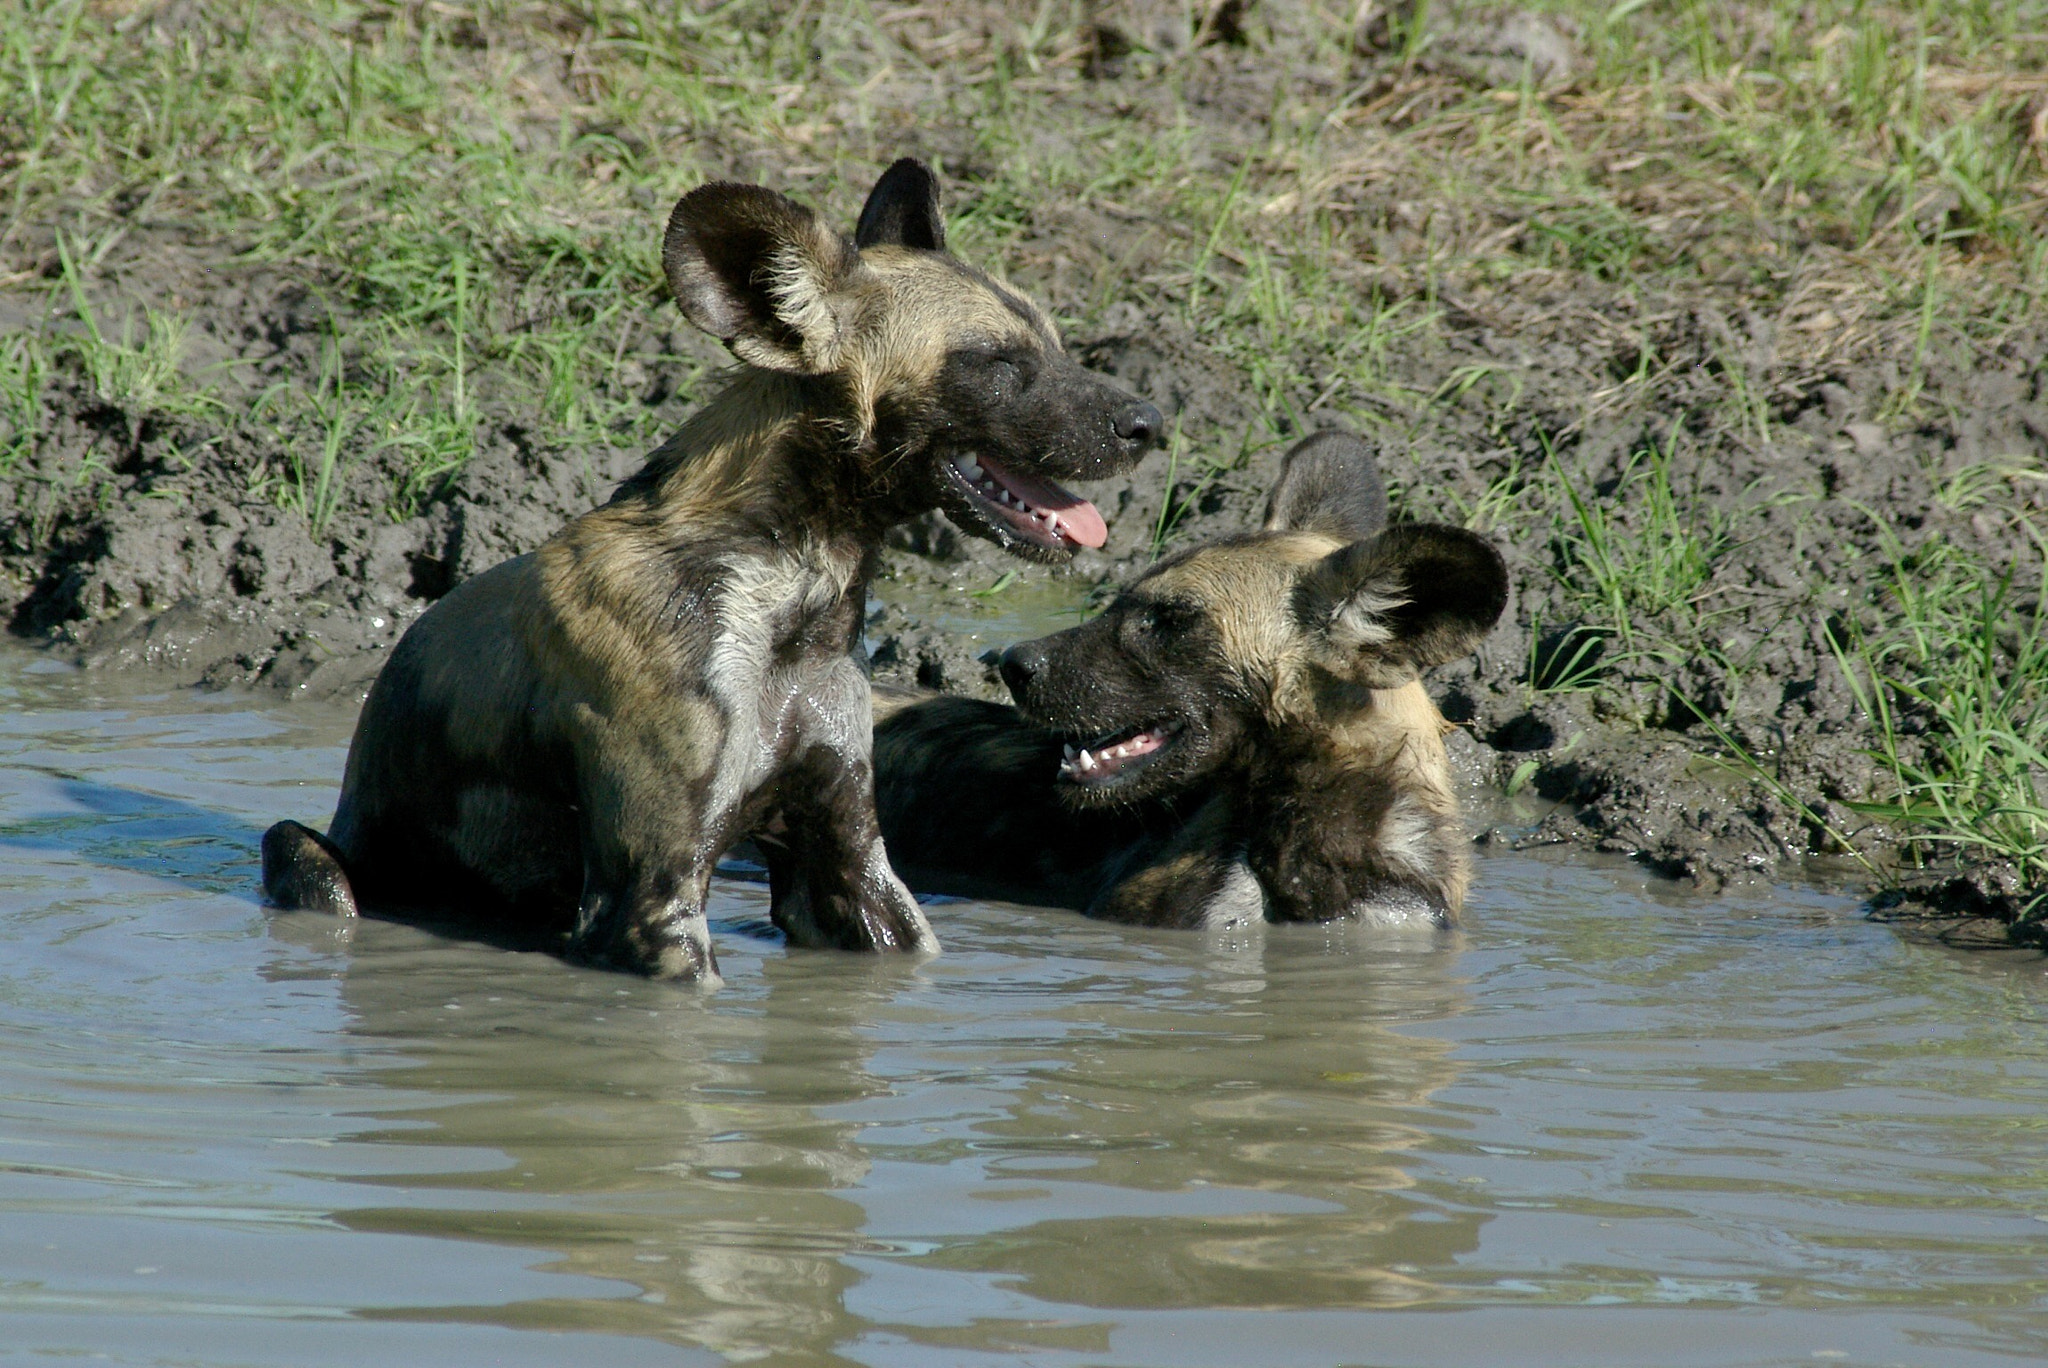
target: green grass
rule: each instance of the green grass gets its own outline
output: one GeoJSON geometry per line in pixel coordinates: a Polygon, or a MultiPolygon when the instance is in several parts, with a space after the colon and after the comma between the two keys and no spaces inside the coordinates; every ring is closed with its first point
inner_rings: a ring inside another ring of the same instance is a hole
{"type": "MultiPolygon", "coordinates": [[[[135,410],[189,409],[209,397],[205,378],[180,374],[181,319],[154,308],[114,327],[98,319],[76,241],[105,241],[108,225],[142,218],[134,203],[231,236],[244,262],[277,262],[303,271],[347,320],[347,365],[337,374],[298,374],[269,407],[285,424],[332,434],[339,410],[385,418],[378,444],[401,459],[385,501],[397,516],[413,511],[472,456],[481,393],[519,398],[538,382],[541,412],[564,440],[641,442],[653,426],[642,411],[604,402],[597,378],[621,360],[618,347],[594,348],[594,334],[624,308],[656,304],[653,248],[661,201],[696,177],[685,156],[642,165],[649,145],[597,111],[559,118],[551,147],[524,157],[512,138],[517,99],[496,88],[449,22],[392,6],[212,7],[223,43],[127,41],[87,5],[27,5],[0,32],[0,126],[19,129],[6,175],[8,243],[55,219],[64,284],[84,330],[60,345],[107,401],[135,410]]],[[[617,51],[652,67],[688,42],[694,18],[609,35],[617,51]]],[[[316,495],[300,498],[294,473],[292,501],[322,526],[333,510],[316,495]]],[[[653,93],[617,90],[609,71],[605,104],[632,105],[653,93]]]]}
{"type": "Polygon", "coordinates": [[[103,327],[87,295],[79,266],[61,232],[56,240],[63,281],[81,331],[60,335],[55,347],[58,356],[71,358],[78,364],[98,401],[126,410],[133,419],[149,414],[203,412],[214,401],[189,383],[182,369],[188,325],[184,318],[143,305],[139,327],[135,309],[125,313],[116,332],[103,327]]]}
{"type": "Polygon", "coordinates": [[[1157,559],[1183,530],[1183,525],[1219,478],[1240,467],[1247,451],[1241,449],[1236,460],[1196,453],[1190,456],[1189,443],[1177,418],[1166,440],[1167,464],[1160,505],[1150,536],[1148,551],[1150,557],[1157,559]],[[1183,473],[1183,463],[1192,468],[1192,480],[1183,473]]]}
{"type": "MultiPolygon", "coordinates": [[[[2014,566],[1988,565],[1937,539],[1910,550],[1879,520],[1889,565],[1892,615],[1877,631],[1864,631],[1851,622],[1834,639],[1840,668],[1876,729],[1874,753],[1893,791],[1877,801],[1853,803],[1854,810],[1891,822],[1910,855],[1920,861],[2000,859],[2017,870],[2023,891],[2022,919],[2039,920],[2048,904],[2048,666],[2048,568],[2023,581],[2014,566]]],[[[2043,532],[2029,520],[2014,530],[2038,549],[2043,532]]]]}
{"type": "Polygon", "coordinates": [[[285,454],[284,467],[275,483],[274,497],[281,506],[293,507],[302,514],[316,536],[324,532],[336,512],[345,470],[345,450],[365,419],[361,408],[351,404],[342,387],[342,356],[339,336],[331,328],[322,351],[321,372],[311,403],[315,419],[312,449],[295,435],[279,431],[277,445],[285,454]]]}
{"type": "Polygon", "coordinates": [[[1609,497],[1592,499],[1570,479],[1554,450],[1548,451],[1549,465],[1570,510],[1570,523],[1558,548],[1560,579],[1597,603],[1630,652],[1653,649],[1633,636],[1632,622],[1680,617],[1696,619],[1717,558],[1730,541],[1721,517],[1683,497],[1672,485],[1671,461],[1675,432],[1663,447],[1636,452],[1626,461],[1609,497]],[[1615,523],[1611,510],[1623,503],[1634,504],[1633,525],[1625,529],[1615,523]]]}
{"type": "Polygon", "coordinates": [[[18,463],[33,455],[40,438],[43,422],[42,401],[52,362],[40,338],[30,333],[17,333],[0,339],[0,478],[6,477],[18,463]]]}
{"type": "MultiPolygon", "coordinates": [[[[1673,468],[1679,434],[1674,429],[1663,443],[1631,453],[1603,495],[1576,478],[1546,437],[1543,482],[1522,491],[1521,501],[1547,513],[1551,575],[1577,616],[1547,635],[1540,620],[1532,633],[1527,681],[1532,693],[1597,691],[1620,679],[1650,683],[1648,707],[1636,709],[1641,723],[1696,712],[1695,701],[1672,692],[1666,684],[1686,661],[1708,660],[1718,667],[1734,695],[1748,662],[1725,648],[1716,626],[1729,610],[1715,604],[1717,569],[1737,544],[1744,508],[1730,510],[1696,498],[1674,481],[1673,468]]],[[[1542,526],[1524,525],[1522,538],[1546,535],[1542,526]]]]}
{"type": "MultiPolygon", "coordinates": [[[[1424,112],[1387,140],[1357,101],[1328,112],[1276,89],[1269,135],[1220,154],[1209,139],[1147,119],[1094,119],[1074,136],[1045,140],[1078,52],[1081,7],[1049,2],[974,25],[988,7],[956,6],[980,40],[961,65],[927,54],[889,10],[838,0],[818,5],[587,6],[574,17],[490,6],[209,6],[221,42],[151,38],[82,3],[27,3],[0,25],[3,246],[54,220],[93,240],[141,207],[230,231],[248,260],[305,264],[353,315],[378,322],[373,348],[348,369],[368,384],[396,377],[458,399],[467,381],[535,402],[563,440],[638,443],[648,427],[595,383],[627,350],[602,344],[621,311],[656,307],[655,230],[667,202],[701,176],[698,140],[734,138],[808,165],[793,189],[851,204],[877,155],[843,134],[874,115],[873,83],[899,68],[955,77],[924,113],[971,126],[988,173],[955,198],[955,236],[966,253],[1003,259],[1026,235],[1038,204],[1113,199],[1177,237],[1099,272],[1086,295],[1063,302],[1075,323],[1131,292],[1171,297],[1182,319],[1253,374],[1268,438],[1326,409],[1376,423],[1428,401],[1388,377],[1387,350],[1438,327],[1429,297],[1364,288],[1350,264],[1409,272],[1411,255],[1363,229],[1357,196],[1470,207],[1431,225],[1420,244],[1429,278],[1555,268],[1624,285],[1718,267],[1749,250],[1759,209],[1797,203],[1820,239],[1879,263],[1927,248],[1911,210],[1934,194],[1929,280],[1982,270],[1993,248],[2039,296],[2042,186],[2010,99],[1968,84],[2041,20],[2042,5],[1616,4],[1563,0],[1535,6],[1576,20],[1588,76],[1560,93],[1455,89],[1424,62],[1459,6],[1414,6],[1389,35],[1424,112]],[[566,23],[574,27],[574,70],[547,71],[522,50],[566,23]],[[1705,249],[1676,252],[1659,221],[1676,213],[1705,249]]],[[[389,493],[394,512],[411,510],[468,457],[457,416],[402,447],[415,466],[389,493]]],[[[139,351],[172,347],[176,319],[148,320],[150,341],[100,338],[139,351]]],[[[1310,55],[1340,51],[1349,33],[1333,14],[1310,37],[1310,55]]],[[[1171,88],[1195,58],[1150,56],[1171,88]]],[[[317,422],[313,376],[297,400],[317,422]]]]}
{"type": "MultiPolygon", "coordinates": [[[[1627,462],[1612,494],[1604,499],[1576,486],[1553,451],[1547,465],[1567,511],[1553,518],[1553,574],[1581,615],[1562,632],[1533,631],[1527,677],[1533,694],[1607,691],[1618,709],[1623,682],[1648,683],[1663,712],[1703,729],[1733,766],[1799,812],[1827,849],[1853,856],[1879,875],[1872,858],[1888,845],[1919,869],[2002,861],[2017,873],[2021,921],[2041,920],[2048,911],[2048,562],[2042,528],[2026,515],[2011,515],[2012,557],[1996,564],[1935,536],[1908,547],[1889,516],[1865,509],[1883,560],[1879,592],[1867,617],[1812,607],[1824,621],[1837,669],[1869,723],[1880,792],[1842,806],[1881,825],[1846,834],[1819,813],[1820,795],[1786,782],[1766,755],[1731,732],[1734,699],[1719,711],[1701,708],[1672,682],[1681,664],[1713,661],[1736,693],[1748,663],[1726,649],[1716,629],[1715,571],[1735,541],[1746,514],[1703,515],[1671,482],[1670,448],[1641,451],[1627,462]]],[[[1939,485],[1935,501],[1955,512],[2010,509],[2014,485],[2041,482],[2042,472],[2023,462],[1983,462],[1964,467],[1939,485]]],[[[1525,764],[1510,787],[1520,787],[1534,771],[1525,764]]]]}

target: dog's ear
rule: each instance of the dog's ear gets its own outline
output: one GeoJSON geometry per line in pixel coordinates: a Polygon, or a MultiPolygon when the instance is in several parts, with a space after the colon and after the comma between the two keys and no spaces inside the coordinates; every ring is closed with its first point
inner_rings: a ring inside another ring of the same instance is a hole
{"type": "Polygon", "coordinates": [[[887,169],[873,187],[858,220],[855,236],[856,246],[863,250],[882,244],[936,251],[945,250],[945,229],[941,210],[939,181],[929,167],[914,158],[902,158],[887,169]]]}
{"type": "Polygon", "coordinates": [[[819,374],[836,369],[851,331],[854,302],[845,288],[859,268],[857,251],[806,208],[773,191],[757,186],[721,182],[704,185],[682,197],[671,214],[663,244],[663,265],[672,293],[686,318],[725,343],[740,360],[774,370],[819,374]]]}
{"type": "Polygon", "coordinates": [[[1508,582],[1502,558],[1487,539],[1457,527],[1406,523],[1332,552],[1310,570],[1295,590],[1295,612],[1312,641],[1315,661],[1336,675],[1373,688],[1392,688],[1417,678],[1422,670],[1470,653],[1499,618],[1507,602],[1508,582]]]}
{"type": "Polygon", "coordinates": [[[1269,497],[1264,525],[1267,530],[1314,532],[1348,543],[1364,541],[1386,526],[1388,510],[1386,491],[1371,445],[1358,437],[1342,431],[1324,431],[1305,438],[1286,455],[1279,479],[1269,497]]]}

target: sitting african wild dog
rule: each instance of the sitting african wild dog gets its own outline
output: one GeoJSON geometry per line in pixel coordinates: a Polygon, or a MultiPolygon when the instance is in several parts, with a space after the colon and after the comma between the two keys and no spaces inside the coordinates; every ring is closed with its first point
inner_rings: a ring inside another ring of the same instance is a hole
{"type": "Polygon", "coordinates": [[[786,197],[756,186],[710,183],[682,197],[667,226],[662,263],[680,310],[742,362],[730,382],[601,507],[576,519],[541,548],[461,584],[408,630],[369,693],[349,754],[339,805],[327,838],[285,821],[264,836],[264,888],[277,905],[353,912],[360,903],[477,913],[533,931],[566,931],[571,955],[662,976],[716,978],[704,904],[715,860],[736,841],[767,827],[773,920],[797,943],[877,950],[935,948],[925,916],[888,866],[872,806],[870,699],[860,642],[871,565],[886,528],[936,506],[961,526],[1026,556],[1054,562],[1105,540],[1101,515],[1051,480],[1127,470],[1154,441],[1160,414],[1074,363],[1034,303],[948,254],[933,174],[908,158],[889,168],[869,195],[851,243],[786,197]]]}
{"type": "Polygon", "coordinates": [[[1420,671],[1470,652],[1503,612],[1508,587],[1501,558],[1483,537],[1446,525],[1385,525],[1386,497],[1369,448],[1344,433],[1309,437],[1290,453],[1260,532],[1221,539],[1162,560],[1089,623],[1008,650],[1000,669],[1019,707],[895,690],[876,691],[877,806],[893,864],[913,888],[1074,908],[1113,921],[1186,927],[1343,918],[1446,924],[1457,917],[1469,877],[1467,848],[1442,742],[1447,725],[1418,681],[1420,671]]]}

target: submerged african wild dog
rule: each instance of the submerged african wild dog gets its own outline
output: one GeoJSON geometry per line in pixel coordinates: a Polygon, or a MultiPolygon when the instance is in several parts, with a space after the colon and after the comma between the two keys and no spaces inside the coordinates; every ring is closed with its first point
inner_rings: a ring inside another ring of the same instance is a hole
{"type": "Polygon", "coordinates": [[[1442,742],[1446,724],[1417,679],[1420,671],[1470,652],[1501,615],[1508,587],[1501,558],[1484,538],[1451,526],[1385,525],[1387,501],[1371,452],[1358,438],[1326,432],[1290,452],[1260,532],[1211,542],[1156,564],[1090,623],[1009,650],[1000,669],[1019,706],[878,689],[875,752],[878,809],[893,864],[913,888],[1076,908],[1109,920],[1179,927],[1363,917],[1392,921],[1455,921],[1468,881],[1467,848],[1442,742]]]}
{"type": "Polygon", "coordinates": [[[467,911],[536,930],[566,930],[570,954],[665,976],[715,978],[703,907],[715,859],[739,839],[768,828],[773,920],[796,942],[862,949],[933,949],[926,918],[887,865],[872,805],[870,698],[859,645],[871,563],[887,527],[931,508],[1020,554],[1053,561],[1105,540],[1098,512],[1051,481],[1127,470],[1155,439],[1159,413],[1072,362],[1034,303],[946,253],[936,180],[922,163],[902,160],[871,191],[851,244],[793,201],[760,187],[717,182],[683,196],[668,223],[662,260],[673,295],[689,320],[724,341],[742,364],[730,382],[601,507],[576,519],[544,546],[460,585],[408,630],[366,699],[329,836],[283,821],[264,837],[264,888],[278,905],[352,911],[361,903],[467,911]]]}

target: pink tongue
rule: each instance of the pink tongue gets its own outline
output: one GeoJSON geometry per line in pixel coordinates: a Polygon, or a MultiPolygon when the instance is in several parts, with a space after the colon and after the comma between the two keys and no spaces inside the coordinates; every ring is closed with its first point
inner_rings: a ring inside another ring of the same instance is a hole
{"type": "Polygon", "coordinates": [[[979,463],[984,471],[1017,498],[1036,509],[1058,514],[1061,533],[1066,538],[1086,547],[1099,548],[1106,543],[1107,529],[1099,511],[1089,502],[1050,482],[1003,468],[983,458],[979,463]]]}

